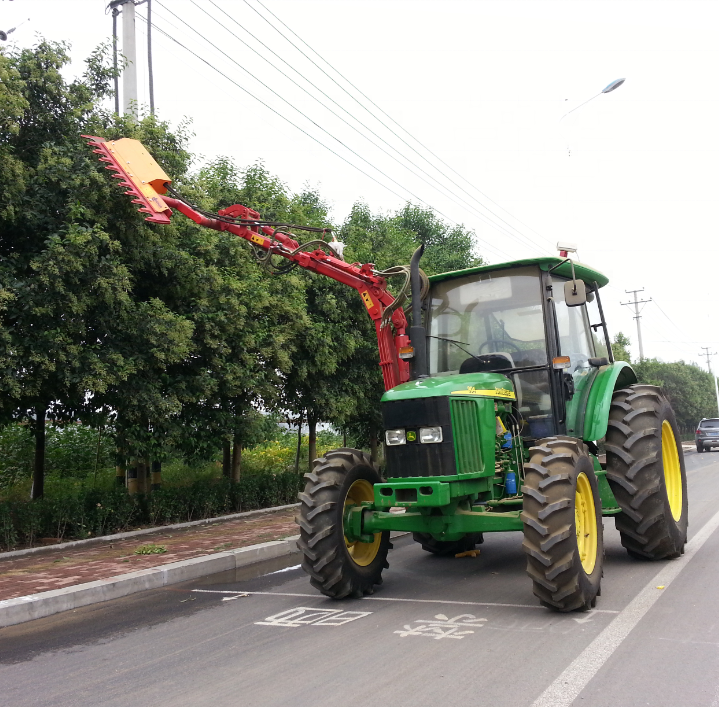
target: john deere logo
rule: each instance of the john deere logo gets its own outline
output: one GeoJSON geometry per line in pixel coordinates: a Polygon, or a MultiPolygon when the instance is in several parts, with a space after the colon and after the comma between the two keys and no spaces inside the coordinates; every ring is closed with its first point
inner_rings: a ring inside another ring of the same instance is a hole
{"type": "Polygon", "coordinates": [[[412,431],[408,431],[410,432],[407,432],[407,441],[412,442],[416,441],[417,435],[416,437],[416,432],[412,431]]]}

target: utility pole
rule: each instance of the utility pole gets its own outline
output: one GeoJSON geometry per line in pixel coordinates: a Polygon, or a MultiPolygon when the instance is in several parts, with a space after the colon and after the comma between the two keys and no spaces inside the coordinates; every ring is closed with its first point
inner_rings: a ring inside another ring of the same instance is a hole
{"type": "Polygon", "coordinates": [[[114,82],[114,90],[115,114],[119,115],[119,78],[117,74],[118,67],[117,54],[117,17],[120,13],[116,6],[112,6],[112,11],[113,31],[112,29],[113,41],[113,66],[115,71],[114,82]]]}
{"type": "Polygon", "coordinates": [[[634,306],[634,318],[637,324],[637,331],[639,354],[640,362],[644,360],[643,343],[642,343],[640,319],[641,319],[639,305],[647,303],[652,301],[652,299],[644,300],[638,300],[637,294],[644,291],[644,287],[640,290],[628,291],[625,290],[626,294],[634,294],[634,300],[626,303],[619,303],[623,306],[634,306]]]}
{"type": "Polygon", "coordinates": [[[137,98],[138,100],[135,30],[135,5],[133,0],[128,0],[122,5],[123,37],[122,50],[127,62],[123,72],[123,98],[125,115],[131,114],[137,117],[137,98]]]}
{"type": "Polygon", "coordinates": [[[153,75],[152,52],[152,44],[151,40],[152,34],[152,4],[151,0],[147,0],[147,40],[148,62],[149,95],[150,107],[150,111],[151,115],[154,115],[154,86],[153,75]]]}
{"type": "Polygon", "coordinates": [[[717,401],[718,410],[719,412],[719,386],[717,382],[717,378],[713,374],[711,367],[710,357],[717,354],[714,352],[709,352],[709,347],[701,347],[705,352],[698,355],[702,356],[706,356],[708,369],[709,373],[711,374],[714,381],[715,387],[715,393],[717,401]]]}

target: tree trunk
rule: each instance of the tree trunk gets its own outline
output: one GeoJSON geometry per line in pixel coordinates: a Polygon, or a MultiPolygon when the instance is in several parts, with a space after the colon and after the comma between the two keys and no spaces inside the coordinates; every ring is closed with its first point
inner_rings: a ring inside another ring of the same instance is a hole
{"type": "Polygon", "coordinates": [[[162,467],[161,462],[157,460],[152,460],[151,485],[151,490],[154,491],[160,489],[162,485],[162,467]]]}
{"type": "Polygon", "coordinates": [[[343,447],[346,448],[347,446],[347,432],[345,428],[343,431],[343,447]]]}
{"type": "Polygon", "coordinates": [[[377,462],[378,454],[378,442],[376,434],[372,433],[370,437],[370,454],[372,462],[377,462]]]}
{"type": "Polygon", "coordinates": [[[118,486],[126,486],[126,458],[124,453],[124,449],[118,446],[116,449],[116,474],[115,481],[118,486]]]}
{"type": "Polygon", "coordinates": [[[128,493],[135,496],[138,492],[138,463],[137,459],[133,457],[130,462],[130,465],[127,471],[127,483],[128,493]]]}
{"type": "Polygon", "coordinates": [[[239,439],[239,435],[235,434],[233,440],[233,444],[231,468],[231,479],[233,483],[239,482],[241,474],[241,459],[242,447],[239,439]]]}
{"type": "Polygon", "coordinates": [[[45,456],[46,436],[46,410],[45,406],[38,406],[35,410],[35,453],[33,475],[33,481],[31,493],[31,499],[35,500],[43,497],[44,489],[45,456]]]}
{"type": "Polygon", "coordinates": [[[317,429],[317,420],[312,414],[308,413],[309,441],[309,470],[312,470],[313,461],[317,458],[316,444],[317,438],[316,427],[317,429]]]}
{"type": "Polygon", "coordinates": [[[295,463],[295,473],[298,474],[299,472],[299,466],[301,449],[302,435],[302,428],[304,413],[304,411],[301,411],[298,426],[297,445],[295,463]]]}
{"type": "Polygon", "coordinates": [[[223,454],[222,471],[223,477],[229,478],[231,474],[231,445],[230,440],[225,438],[223,441],[223,454]]]}
{"type": "Polygon", "coordinates": [[[147,471],[147,457],[142,457],[137,460],[137,482],[138,492],[145,494],[148,492],[147,471]]]}

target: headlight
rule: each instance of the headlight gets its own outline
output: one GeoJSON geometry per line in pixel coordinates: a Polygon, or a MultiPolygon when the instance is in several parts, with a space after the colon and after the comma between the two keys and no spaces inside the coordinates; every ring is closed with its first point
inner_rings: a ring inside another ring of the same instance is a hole
{"type": "Polygon", "coordinates": [[[385,435],[386,444],[389,446],[403,445],[406,444],[406,437],[404,429],[396,429],[392,430],[386,430],[385,435]]]}
{"type": "Polygon", "coordinates": [[[434,443],[440,443],[443,441],[442,428],[438,426],[434,427],[426,427],[420,429],[420,442],[425,444],[434,443]]]}

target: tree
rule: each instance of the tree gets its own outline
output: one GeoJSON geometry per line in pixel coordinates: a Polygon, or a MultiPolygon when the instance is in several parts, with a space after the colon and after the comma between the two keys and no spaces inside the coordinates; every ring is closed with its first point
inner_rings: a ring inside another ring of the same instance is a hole
{"type": "Polygon", "coordinates": [[[647,359],[633,365],[639,382],[660,386],[673,407],[679,427],[694,427],[702,417],[717,417],[717,406],[713,376],[694,364],[689,364],[682,361],[666,363],[653,359],[647,359]]]}
{"type": "Polygon", "coordinates": [[[96,110],[96,104],[108,95],[111,73],[101,48],[88,59],[85,75],[68,83],[60,71],[69,60],[66,44],[41,41],[34,49],[0,52],[0,71],[7,80],[0,89],[0,163],[3,177],[0,189],[0,274],[2,317],[0,389],[4,393],[0,409],[4,419],[23,418],[33,421],[37,443],[33,490],[35,499],[43,494],[45,418],[48,413],[56,419],[71,419],[85,404],[88,391],[104,391],[112,381],[125,379],[133,364],[120,350],[108,344],[120,327],[129,332],[153,321],[154,305],[136,307],[128,296],[129,272],[122,260],[120,245],[105,229],[113,221],[113,201],[125,214],[131,210],[115,196],[81,136],[108,119],[96,110]]]}
{"type": "Polygon", "coordinates": [[[631,342],[629,338],[625,336],[622,332],[618,332],[615,336],[611,344],[613,356],[616,361],[623,361],[631,363],[629,348],[631,342]]]}

